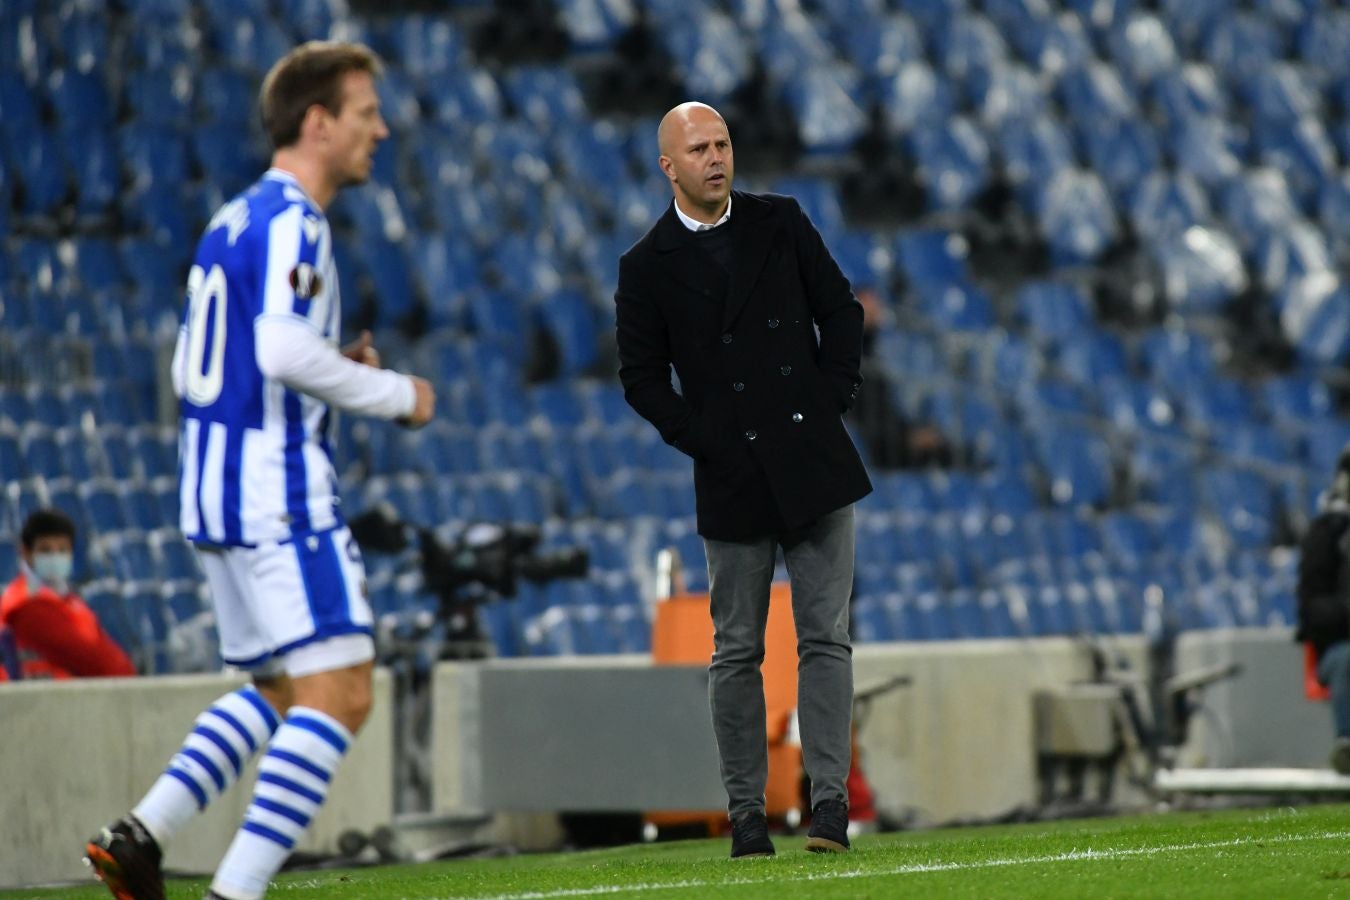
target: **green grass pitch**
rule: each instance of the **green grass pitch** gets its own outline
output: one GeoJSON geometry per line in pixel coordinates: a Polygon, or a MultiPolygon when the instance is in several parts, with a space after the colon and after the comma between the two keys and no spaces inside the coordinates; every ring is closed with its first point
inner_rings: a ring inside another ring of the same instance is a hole
{"type": "MultiPolygon", "coordinates": [[[[816,855],[802,851],[802,835],[774,835],[779,854],[772,859],[727,860],[729,840],[681,841],[594,851],[284,874],[274,883],[269,898],[488,898],[522,900],[623,896],[666,898],[784,898],[800,896],[839,898],[948,897],[1109,898],[1136,897],[1290,898],[1350,896],[1350,805],[1307,805],[1294,808],[1248,809],[908,832],[858,837],[852,854],[816,855]]],[[[108,896],[99,885],[0,893],[0,897],[95,898],[108,896]]],[[[168,898],[200,898],[208,884],[203,880],[171,880],[168,898]]]]}

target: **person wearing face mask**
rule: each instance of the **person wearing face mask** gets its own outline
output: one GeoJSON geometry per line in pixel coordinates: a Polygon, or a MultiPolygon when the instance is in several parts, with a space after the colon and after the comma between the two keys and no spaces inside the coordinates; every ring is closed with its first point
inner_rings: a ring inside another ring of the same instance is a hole
{"type": "Polygon", "coordinates": [[[71,579],[76,528],[70,518],[53,508],[34,511],[23,524],[20,537],[20,571],[0,596],[0,625],[9,629],[17,645],[21,678],[53,678],[131,676],[138,674],[127,654],[101,626],[93,610],[72,590],[71,579]]]}

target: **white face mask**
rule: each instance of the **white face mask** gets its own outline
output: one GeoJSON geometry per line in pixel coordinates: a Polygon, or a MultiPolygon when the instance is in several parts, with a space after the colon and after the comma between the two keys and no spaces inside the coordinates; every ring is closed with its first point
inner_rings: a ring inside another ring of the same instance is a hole
{"type": "Polygon", "coordinates": [[[64,593],[68,587],[70,578],[73,568],[73,555],[68,552],[34,554],[32,566],[33,572],[39,580],[59,593],[64,593]]]}

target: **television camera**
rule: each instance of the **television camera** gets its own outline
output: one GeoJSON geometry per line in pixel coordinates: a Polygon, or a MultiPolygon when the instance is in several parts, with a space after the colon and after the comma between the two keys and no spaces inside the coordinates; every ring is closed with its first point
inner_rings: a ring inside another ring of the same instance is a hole
{"type": "Polygon", "coordinates": [[[539,551],[540,532],[533,525],[480,523],[470,524],[451,541],[443,541],[435,530],[402,522],[390,504],[380,504],[349,521],[349,527],[358,544],[367,552],[398,554],[415,545],[419,551],[421,575],[426,589],[438,597],[438,607],[428,626],[438,622],[445,631],[438,658],[480,658],[491,655],[491,644],[485,640],[478,626],[476,606],[495,599],[515,597],[520,579],[539,584],[559,579],[585,577],[589,567],[588,551],[580,546],[539,551]]]}

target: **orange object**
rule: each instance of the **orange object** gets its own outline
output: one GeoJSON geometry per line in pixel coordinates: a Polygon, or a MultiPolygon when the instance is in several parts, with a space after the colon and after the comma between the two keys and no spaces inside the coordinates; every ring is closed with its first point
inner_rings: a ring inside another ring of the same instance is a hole
{"type": "MultiPolygon", "coordinates": [[[[45,585],[30,594],[25,576],[21,574],[12,581],[0,597],[0,624],[7,626],[16,639],[24,678],[57,678],[115,676],[132,676],[136,674],[134,666],[123,649],[102,628],[95,614],[77,594],[60,595],[45,585]]],[[[0,669],[0,681],[6,678],[0,669]]]]}
{"type": "Polygon", "coordinates": [[[1314,701],[1327,701],[1330,697],[1330,690],[1319,682],[1317,675],[1317,657],[1312,642],[1304,642],[1304,692],[1307,699],[1314,701]]]}
{"type": "MultiPolygon", "coordinates": [[[[765,635],[765,658],[761,668],[766,698],[766,730],[768,746],[768,777],[766,787],[766,813],[773,819],[801,809],[801,747],[788,740],[792,717],[797,705],[797,651],[795,626],[792,614],[790,587],[787,583],[774,583],[770,591],[770,606],[765,635]]],[[[658,665],[710,665],[713,653],[713,629],[707,594],[682,594],[657,604],[652,639],[653,662],[658,665]]],[[[718,832],[727,820],[723,810],[648,813],[647,821],[658,826],[708,822],[710,832],[718,832]]]]}

